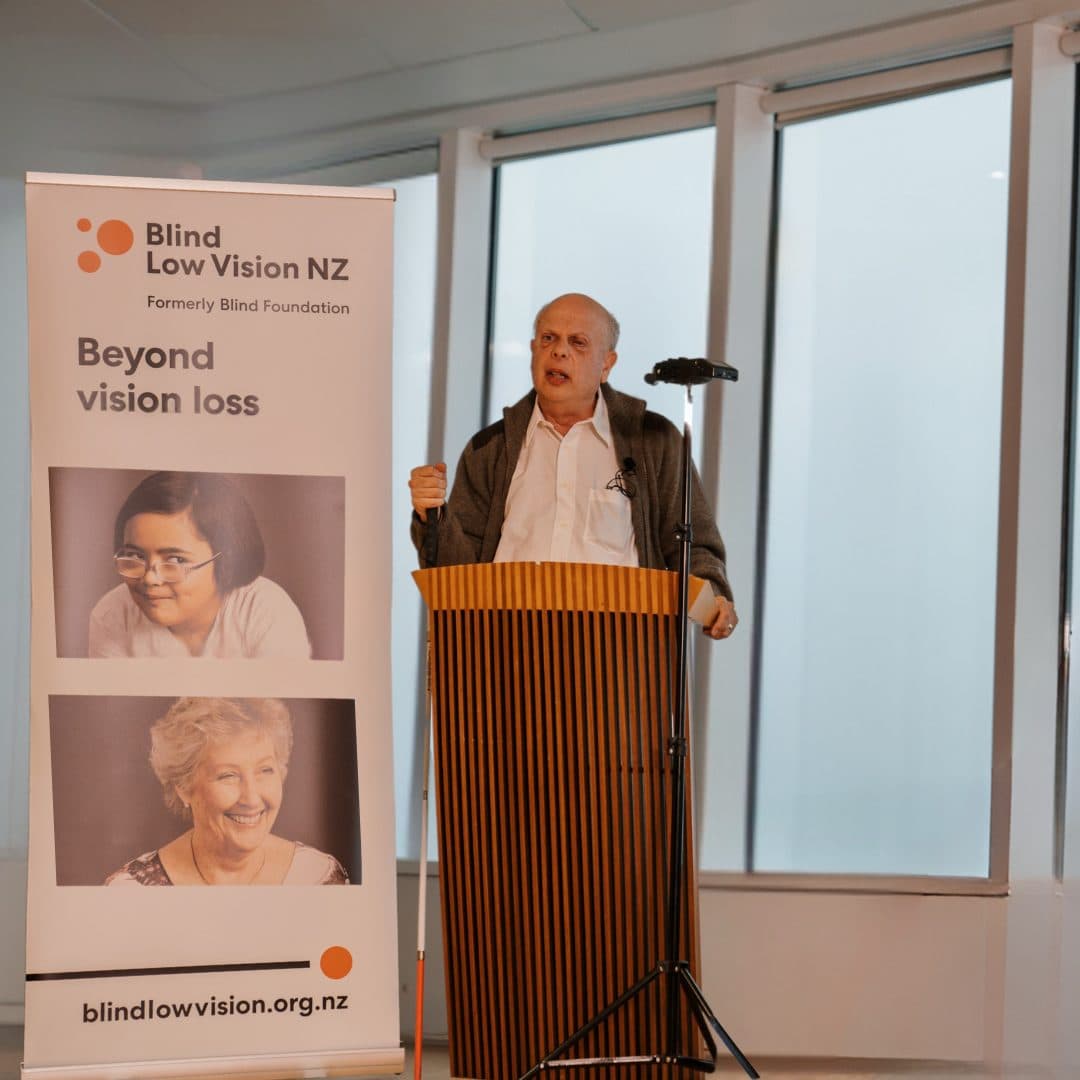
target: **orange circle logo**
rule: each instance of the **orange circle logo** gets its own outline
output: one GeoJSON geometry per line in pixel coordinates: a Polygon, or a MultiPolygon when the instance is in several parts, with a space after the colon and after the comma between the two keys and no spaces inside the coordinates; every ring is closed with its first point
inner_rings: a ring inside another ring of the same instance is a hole
{"type": "MultiPolygon", "coordinates": [[[[108,219],[97,228],[96,238],[100,250],[108,255],[117,256],[128,252],[134,244],[134,233],[130,225],[120,219],[108,219]]],[[[86,273],[94,273],[101,267],[102,261],[98,252],[91,250],[83,250],[77,257],[77,266],[86,273]]],[[[87,218],[81,218],[76,221],[76,229],[85,233],[92,230],[94,224],[87,218]]]]}
{"type": "Polygon", "coordinates": [[[353,960],[352,956],[348,949],[340,946],[333,946],[325,950],[320,957],[320,967],[324,975],[331,979],[340,979],[348,975],[352,968],[353,960]]]}
{"type": "Polygon", "coordinates": [[[103,223],[99,228],[97,234],[98,243],[102,250],[111,255],[118,255],[126,253],[132,246],[134,242],[134,232],[128,224],[118,219],[112,219],[103,223]]]}

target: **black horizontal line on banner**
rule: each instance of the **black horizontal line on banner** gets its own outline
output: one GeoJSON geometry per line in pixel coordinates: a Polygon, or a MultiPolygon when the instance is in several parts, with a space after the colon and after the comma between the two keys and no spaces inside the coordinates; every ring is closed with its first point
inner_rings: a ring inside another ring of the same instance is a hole
{"type": "Polygon", "coordinates": [[[224,964],[190,965],[166,967],[94,970],[88,971],[27,973],[25,977],[26,981],[49,981],[166,975],[198,973],[210,973],[299,969],[310,968],[311,964],[309,960],[294,961],[224,964]]]}

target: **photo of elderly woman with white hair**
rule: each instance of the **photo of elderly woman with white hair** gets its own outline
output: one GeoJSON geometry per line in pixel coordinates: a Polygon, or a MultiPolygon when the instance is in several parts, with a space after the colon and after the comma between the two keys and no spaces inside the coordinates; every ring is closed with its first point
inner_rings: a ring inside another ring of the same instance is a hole
{"type": "Polygon", "coordinates": [[[189,827],[160,848],[140,854],[109,875],[105,883],[110,886],[299,885],[349,884],[347,872],[334,856],[274,832],[283,801],[294,735],[289,709],[275,698],[185,698],[178,699],[151,728],[150,762],[166,804],[189,827]]]}

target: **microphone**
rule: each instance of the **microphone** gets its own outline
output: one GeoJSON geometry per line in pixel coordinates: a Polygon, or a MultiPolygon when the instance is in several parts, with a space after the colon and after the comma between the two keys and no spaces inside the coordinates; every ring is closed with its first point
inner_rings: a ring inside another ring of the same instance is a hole
{"type": "Polygon", "coordinates": [[[715,364],[703,358],[693,358],[679,357],[656,363],[651,372],[644,376],[645,381],[652,386],[658,383],[685,385],[699,385],[714,379],[733,381],[738,379],[737,369],[725,363],[715,364]]]}
{"type": "Polygon", "coordinates": [[[636,488],[632,480],[636,475],[636,463],[632,457],[627,456],[623,459],[621,468],[616,473],[612,480],[607,483],[606,489],[618,491],[628,498],[634,498],[636,494],[636,488]]]}

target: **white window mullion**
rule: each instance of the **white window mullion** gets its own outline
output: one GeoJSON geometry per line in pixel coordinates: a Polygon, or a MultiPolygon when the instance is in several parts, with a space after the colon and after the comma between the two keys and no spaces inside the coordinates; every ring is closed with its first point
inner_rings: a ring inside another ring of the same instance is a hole
{"type": "Polygon", "coordinates": [[[1013,44],[1013,91],[1005,329],[995,695],[995,770],[991,840],[991,876],[1008,878],[1010,888],[1008,928],[1001,965],[1005,975],[1001,1059],[1056,1071],[1062,1036],[1071,1026],[1060,993],[1065,962],[1060,888],[1054,879],[1057,831],[1058,677],[1061,635],[1062,533],[1068,340],[1075,66],[1060,50],[1060,28],[1029,23],[1015,29],[1013,44]]]}
{"type": "Polygon", "coordinates": [[[699,439],[703,483],[714,505],[727,549],[728,565],[741,624],[727,642],[698,642],[694,725],[699,861],[704,870],[744,870],[749,777],[752,654],[756,625],[757,534],[766,337],[774,135],[772,119],[760,110],[761,88],[728,84],[717,91],[712,278],[710,302],[709,356],[736,366],[741,374],[736,384],[714,383],[704,395],[704,421],[699,439]]]}
{"type": "Polygon", "coordinates": [[[1016,881],[1050,876],[1053,865],[1057,684],[1060,632],[1061,529],[1069,302],[1074,65],[1058,48],[1059,28],[1029,23],[1015,33],[1006,298],[999,552],[994,816],[991,837],[992,877],[1016,881]]]}
{"type": "Polygon", "coordinates": [[[451,483],[458,456],[465,444],[481,425],[485,368],[493,165],[480,155],[481,132],[457,131],[444,135],[440,143],[438,237],[431,415],[429,447],[431,461],[447,459],[451,483]]]}

